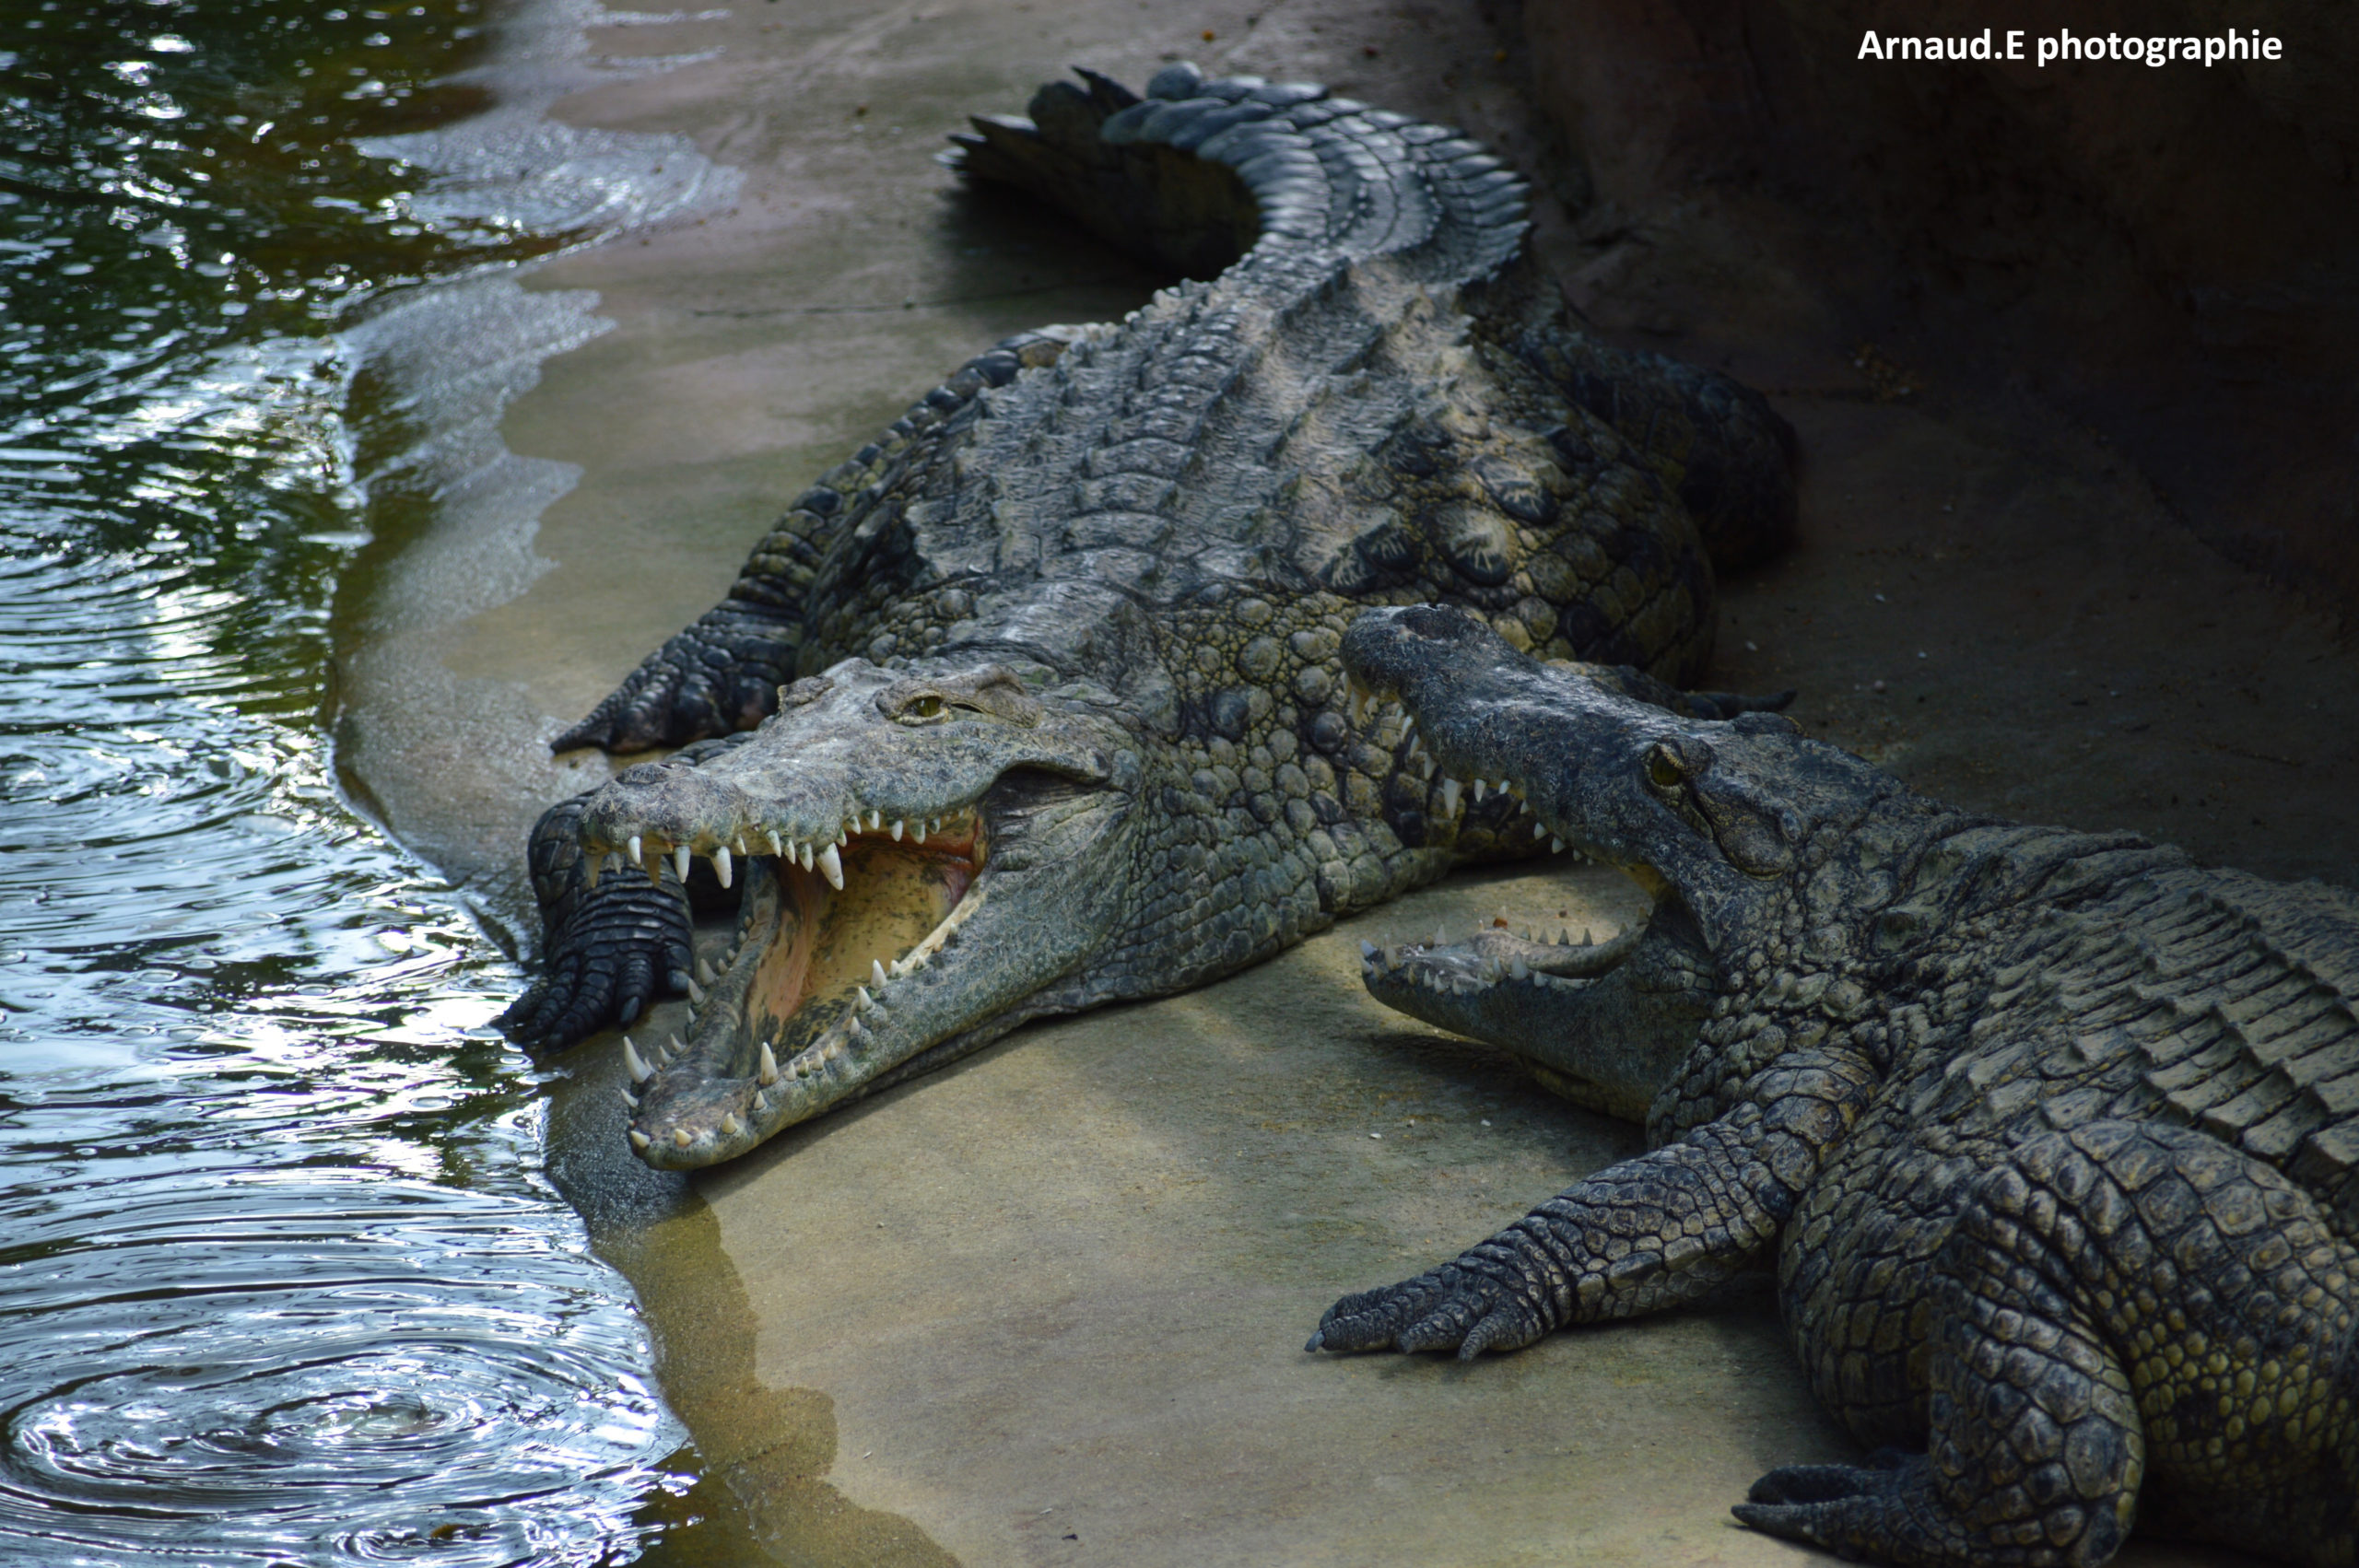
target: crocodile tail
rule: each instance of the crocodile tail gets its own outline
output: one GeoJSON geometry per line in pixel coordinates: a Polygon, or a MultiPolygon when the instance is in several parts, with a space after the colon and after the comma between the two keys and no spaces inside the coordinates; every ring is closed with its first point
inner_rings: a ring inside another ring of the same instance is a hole
{"type": "Polygon", "coordinates": [[[1478,144],[1451,130],[1329,95],[1322,87],[1244,76],[1211,79],[1184,63],[1158,72],[1141,97],[1095,72],[1080,71],[1083,83],[1051,82],[1034,96],[1027,116],[980,116],[945,160],[971,178],[1013,185],[1055,206],[1102,237],[1184,275],[1206,279],[1255,252],[1320,250],[1348,261],[1385,255],[1431,257],[1436,276],[1465,281],[1496,270],[1519,254],[1528,226],[1525,183],[1478,144]]]}

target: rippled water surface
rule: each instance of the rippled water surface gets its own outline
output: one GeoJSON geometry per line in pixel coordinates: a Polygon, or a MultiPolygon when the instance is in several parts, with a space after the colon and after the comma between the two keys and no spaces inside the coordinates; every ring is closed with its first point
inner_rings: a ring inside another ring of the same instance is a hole
{"type": "Polygon", "coordinates": [[[629,1559],[680,1433],[645,1381],[650,1352],[627,1293],[543,1180],[534,1072],[487,1025],[517,982],[445,887],[340,802],[323,748],[331,598],[339,569],[367,538],[367,497],[350,475],[338,327],[391,289],[521,260],[575,236],[426,216],[418,171],[358,152],[355,142],[445,123],[477,105],[442,79],[485,46],[476,0],[348,9],[305,0],[0,0],[0,1562],[34,1563],[593,1562],[629,1559]]]}

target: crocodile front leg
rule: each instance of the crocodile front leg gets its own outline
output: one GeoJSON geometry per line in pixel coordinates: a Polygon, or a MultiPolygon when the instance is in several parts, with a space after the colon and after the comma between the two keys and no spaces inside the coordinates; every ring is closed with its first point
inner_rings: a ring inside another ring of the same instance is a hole
{"type": "Polygon", "coordinates": [[[795,679],[806,640],[831,654],[823,662],[858,651],[867,638],[832,644],[811,628],[864,589],[863,562],[879,536],[878,523],[912,497],[901,492],[913,475],[921,476],[955,418],[985,389],[1007,386],[1022,370],[1052,365],[1085,329],[1051,327],[1015,334],[970,360],[870,443],[804,492],[757,544],[724,599],[655,650],[585,718],[550,743],[556,752],[591,745],[622,755],[749,731],[776,709],[777,691],[795,679]]]}
{"type": "Polygon", "coordinates": [[[635,869],[608,873],[591,883],[576,827],[593,790],[558,803],[544,813],[533,832],[530,855],[534,884],[544,910],[545,932],[542,970],[532,988],[496,1020],[496,1025],[528,1050],[561,1049],[605,1027],[626,1025],[675,988],[683,985],[692,961],[690,908],[680,886],[664,869],[653,880],[635,869]]]}
{"type": "MultiPolygon", "coordinates": [[[[604,1028],[627,1025],[662,997],[686,988],[692,965],[692,913],[686,889],[655,850],[653,877],[634,867],[594,876],[578,838],[581,813],[598,791],[593,789],[551,806],[537,821],[529,840],[528,863],[544,928],[540,974],[531,989],[495,1021],[495,1025],[529,1050],[558,1050],[604,1028]]],[[[750,733],[721,737],[687,747],[662,764],[641,764],[641,767],[689,766],[743,743],[750,733]]]]}
{"type": "Polygon", "coordinates": [[[1456,1350],[1461,1359],[1525,1346],[1560,1327],[1651,1313],[1693,1299],[1739,1270],[1762,1261],[1831,1147],[1855,1118],[1873,1081],[1871,1068],[1847,1056],[1830,1053],[1785,1063],[1765,1076],[1761,1094],[1676,1141],[1590,1176],[1453,1261],[1391,1287],[1344,1297],[1327,1311],[1307,1351],[1456,1350]]]}
{"type": "Polygon", "coordinates": [[[674,745],[753,728],[774,708],[777,689],[792,681],[803,630],[801,614],[738,597],[734,592],[651,652],[592,713],[552,743],[553,752],[593,745],[618,755],[674,745]]]}

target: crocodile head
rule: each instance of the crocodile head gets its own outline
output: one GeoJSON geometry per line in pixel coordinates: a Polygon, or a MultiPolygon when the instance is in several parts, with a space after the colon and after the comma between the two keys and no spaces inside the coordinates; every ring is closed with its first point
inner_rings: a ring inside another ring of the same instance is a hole
{"type": "Polygon", "coordinates": [[[1531,1061],[1549,1086],[1611,1113],[1637,1117],[1678,1071],[1704,1021],[1769,980],[1767,956],[1789,950],[1813,837],[1825,826],[1854,825],[1904,788],[1854,755],[1803,738],[1791,720],[1762,711],[1708,720],[1630,695],[1634,685],[1618,671],[1538,662],[1458,611],[1424,606],[1367,611],[1355,621],[1343,642],[1343,662],[1357,685],[1405,702],[1424,744],[1449,775],[1484,779],[1521,796],[1544,832],[1632,877],[1651,898],[1646,922],[1600,945],[1536,940],[1492,930],[1466,942],[1364,953],[1364,977],[1379,1000],[1428,1021],[1502,1046],[1531,1061]]]}
{"type": "Polygon", "coordinates": [[[591,800],[580,822],[584,850],[651,871],[670,856],[686,880],[696,857],[739,899],[736,930],[724,962],[702,971],[687,1035],[643,1055],[627,1041],[638,1103],[629,1134],[641,1157],[658,1167],[689,1169],[736,1156],[786,1126],[995,1036],[1021,1015],[1021,1002],[1077,967],[1112,928],[1140,762],[1111,696],[1084,683],[1048,686],[1044,673],[987,663],[889,673],[855,659],[782,689],[779,711],[741,745],[700,764],[651,763],[625,771],[591,800]]]}

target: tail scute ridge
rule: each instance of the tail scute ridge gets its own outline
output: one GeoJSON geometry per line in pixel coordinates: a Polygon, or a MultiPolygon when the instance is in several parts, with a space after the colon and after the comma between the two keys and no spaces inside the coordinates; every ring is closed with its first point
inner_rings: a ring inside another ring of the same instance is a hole
{"type": "Polygon", "coordinates": [[[1463,277],[1503,264],[1520,251],[1526,225],[1526,185],[1462,132],[1329,96],[1315,83],[1271,83],[1253,76],[1212,79],[1184,62],[1158,72],[1140,96],[1096,72],[1081,72],[1082,84],[1050,83],[1033,98],[1029,117],[980,116],[950,161],[971,176],[1015,184],[1057,205],[1116,243],[1148,253],[1189,276],[1209,277],[1255,246],[1321,245],[1347,258],[1405,254],[1434,244],[1444,273],[1463,277]]]}

